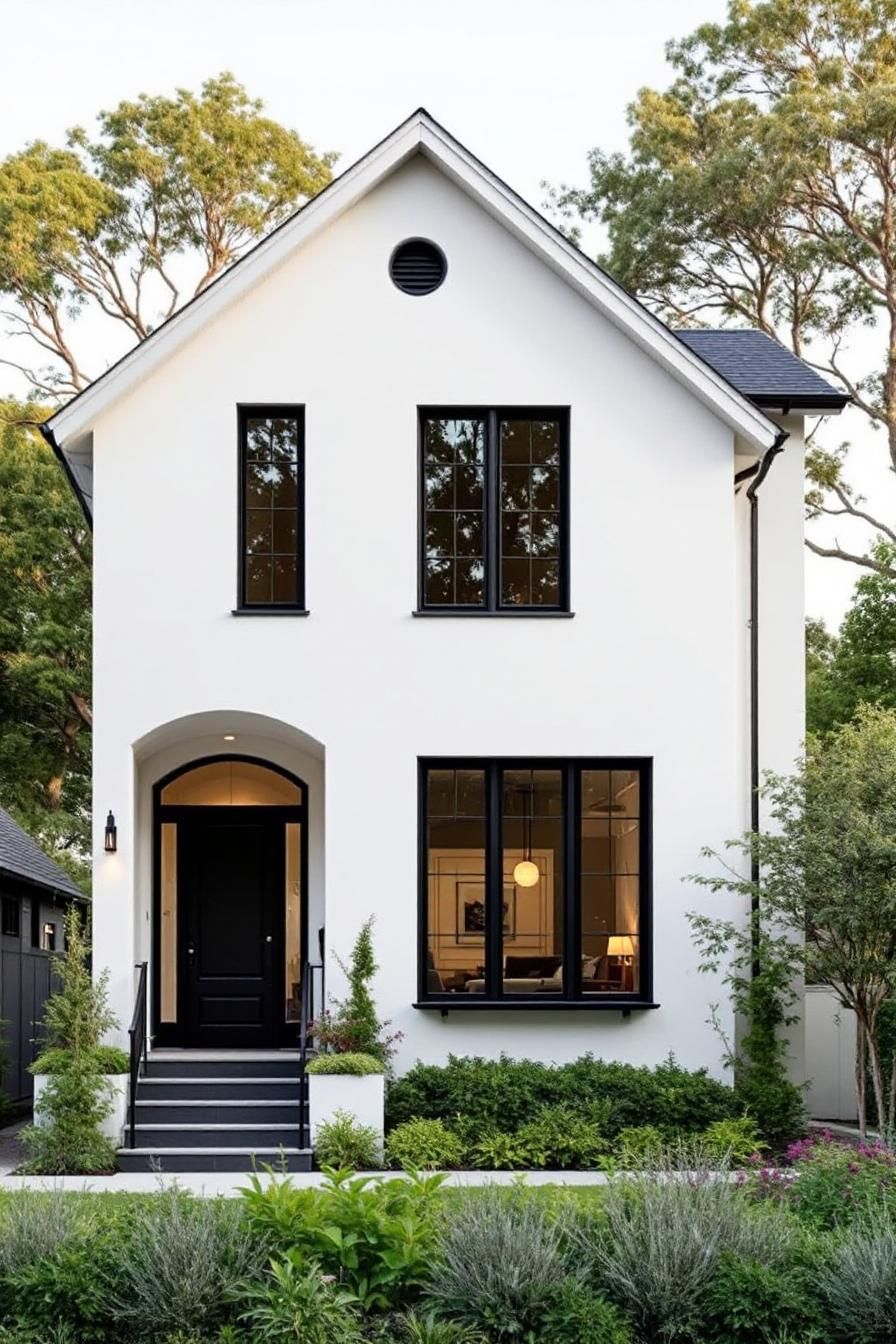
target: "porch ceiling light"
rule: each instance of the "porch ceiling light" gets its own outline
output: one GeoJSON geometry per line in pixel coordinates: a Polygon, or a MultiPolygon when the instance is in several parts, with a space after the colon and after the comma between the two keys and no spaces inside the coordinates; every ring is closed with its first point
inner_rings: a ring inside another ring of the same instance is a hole
{"type": "Polygon", "coordinates": [[[231,742],[235,741],[235,734],[224,734],[224,741],[231,742]]]}
{"type": "Polygon", "coordinates": [[[117,852],[117,829],[113,812],[109,810],[105,827],[105,832],[104,849],[106,853],[113,853],[117,852]]]}
{"type": "Polygon", "coordinates": [[[534,788],[530,787],[522,790],[524,809],[524,826],[526,857],[515,865],[513,872],[514,883],[523,888],[530,888],[536,886],[540,879],[540,871],[537,864],[532,859],[532,848],[531,844],[533,800],[534,788]]]}

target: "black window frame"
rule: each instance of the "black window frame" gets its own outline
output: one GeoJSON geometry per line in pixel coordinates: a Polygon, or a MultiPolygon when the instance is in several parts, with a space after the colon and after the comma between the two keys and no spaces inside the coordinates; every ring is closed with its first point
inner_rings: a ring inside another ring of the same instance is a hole
{"type": "Polygon", "coordinates": [[[237,604],[234,615],[293,614],[306,615],[306,555],[305,532],[306,496],[306,463],[305,404],[263,402],[259,403],[241,403],[237,405],[238,469],[238,540],[237,563],[237,604]],[[246,600],[246,494],[247,426],[248,419],[265,418],[295,418],[298,427],[296,523],[296,600],[288,603],[253,603],[246,600]]]}
{"type": "Polygon", "coordinates": [[[22,920],[22,902],[20,896],[3,894],[0,898],[0,936],[17,940],[21,940],[22,920]]]}
{"type": "Polygon", "coordinates": [[[417,615],[554,617],[570,615],[570,485],[569,478],[570,406],[544,406],[418,405],[418,566],[417,615]],[[484,532],[485,601],[479,605],[427,603],[425,591],[426,567],[425,422],[433,419],[476,419],[485,421],[485,489],[483,515],[484,532]],[[560,485],[559,510],[560,532],[559,573],[559,598],[556,604],[501,603],[501,534],[500,423],[511,420],[555,421],[559,423],[560,485]]]}
{"type": "Polygon", "coordinates": [[[416,1008],[491,1010],[497,1008],[614,1010],[659,1007],[653,1000],[653,759],[649,757],[418,757],[418,979],[416,1008]],[[564,814],[563,880],[564,904],[563,963],[572,973],[564,972],[562,990],[555,995],[542,992],[504,994],[502,985],[501,938],[501,901],[493,898],[499,882],[503,882],[502,837],[502,771],[519,769],[560,770],[563,778],[564,814]],[[591,770],[638,770],[640,778],[639,889],[639,985],[638,990],[583,994],[581,988],[581,774],[591,770]],[[486,929],[484,951],[486,990],[480,995],[430,991],[427,986],[428,952],[428,814],[427,781],[430,770],[485,770],[486,929]]]}

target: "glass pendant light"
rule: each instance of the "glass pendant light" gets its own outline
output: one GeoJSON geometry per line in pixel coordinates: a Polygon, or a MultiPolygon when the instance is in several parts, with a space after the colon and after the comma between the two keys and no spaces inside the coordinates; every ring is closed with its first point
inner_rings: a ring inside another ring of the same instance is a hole
{"type": "Polygon", "coordinates": [[[532,859],[532,813],[534,809],[533,788],[531,784],[528,789],[523,790],[524,816],[525,858],[516,864],[513,871],[513,878],[515,883],[522,888],[530,888],[536,886],[540,879],[540,871],[537,864],[532,859]]]}

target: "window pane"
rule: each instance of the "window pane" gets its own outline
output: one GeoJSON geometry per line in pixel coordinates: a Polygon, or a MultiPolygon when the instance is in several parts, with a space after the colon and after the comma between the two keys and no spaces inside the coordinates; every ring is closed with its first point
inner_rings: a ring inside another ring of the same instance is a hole
{"type": "Polygon", "coordinates": [[[456,993],[483,994],[485,989],[485,938],[486,916],[485,875],[485,787],[483,770],[436,770],[428,773],[426,833],[427,857],[427,939],[426,994],[456,993]]]}
{"type": "Polygon", "coordinates": [[[484,461],[485,457],[485,422],[474,419],[440,419],[425,421],[423,427],[424,477],[424,543],[426,559],[423,584],[423,602],[429,606],[482,606],[485,601],[484,513],[485,503],[484,461]]]}
{"type": "Polygon", "coordinates": [[[503,989],[504,994],[560,994],[563,989],[564,893],[563,878],[563,792],[561,771],[513,769],[504,771],[502,785],[503,915],[502,919],[503,989]],[[525,866],[533,864],[538,874],[532,882],[525,866]]]}
{"type": "Polygon", "coordinates": [[[245,506],[244,521],[244,573],[241,600],[248,605],[299,605],[301,598],[299,565],[299,478],[300,422],[298,415],[255,415],[245,419],[242,444],[245,506]]]}
{"type": "Polygon", "coordinates": [[[19,897],[3,897],[0,907],[0,932],[4,936],[12,938],[19,938],[21,920],[20,913],[21,905],[19,897]]]}
{"type": "Polygon", "coordinates": [[[637,771],[584,770],[581,776],[582,815],[580,820],[582,980],[583,994],[639,992],[640,986],[640,824],[637,818],[640,800],[640,778],[637,771]]]}
{"type": "Polygon", "coordinates": [[[559,422],[513,420],[502,422],[500,428],[500,536],[501,556],[500,599],[502,606],[560,606],[560,565],[561,539],[559,422]]]}

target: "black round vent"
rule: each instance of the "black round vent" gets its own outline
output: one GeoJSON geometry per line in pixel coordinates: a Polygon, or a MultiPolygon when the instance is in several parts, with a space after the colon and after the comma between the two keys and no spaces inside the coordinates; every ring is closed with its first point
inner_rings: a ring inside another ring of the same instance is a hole
{"type": "Polygon", "coordinates": [[[394,250],[390,262],[390,277],[399,290],[410,295],[419,296],[431,293],[441,285],[446,275],[447,263],[444,254],[435,244],[423,239],[411,239],[402,243],[394,250]]]}

